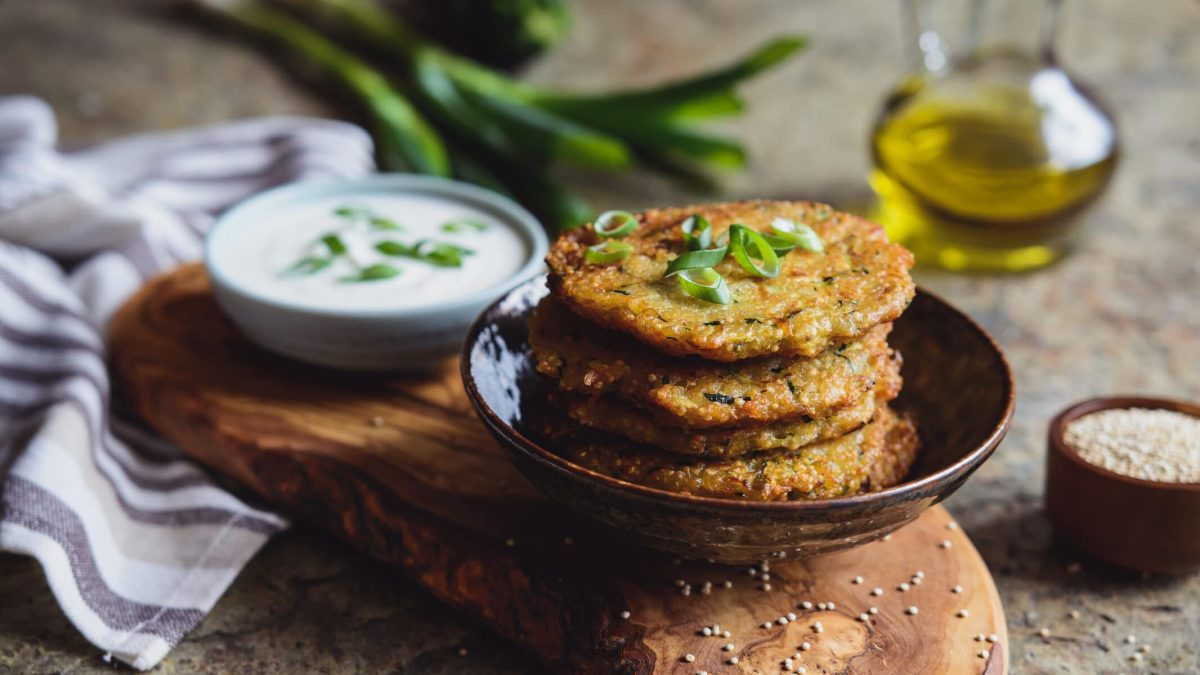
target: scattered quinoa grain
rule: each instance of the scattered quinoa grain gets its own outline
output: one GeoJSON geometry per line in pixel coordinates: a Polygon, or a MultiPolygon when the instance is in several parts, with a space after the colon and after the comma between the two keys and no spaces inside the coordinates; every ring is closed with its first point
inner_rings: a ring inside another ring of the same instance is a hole
{"type": "Polygon", "coordinates": [[[982,659],[987,659],[990,655],[989,650],[985,649],[978,651],[977,656],[982,659]]]}
{"type": "Polygon", "coordinates": [[[942,541],[939,545],[941,549],[947,549],[951,548],[952,544],[950,540],[946,539],[947,540],[942,540],[942,541]]]}
{"type": "Polygon", "coordinates": [[[967,618],[969,615],[969,611],[966,609],[961,609],[955,614],[959,618],[967,618]]]}
{"type": "Polygon", "coordinates": [[[739,662],[739,658],[736,656],[731,656],[726,662],[730,665],[735,665],[739,662]]]}
{"type": "Polygon", "coordinates": [[[980,633],[975,636],[974,639],[977,642],[983,642],[986,638],[985,634],[980,633]]]}
{"type": "Polygon", "coordinates": [[[728,643],[723,646],[723,650],[727,652],[731,652],[734,651],[735,647],[734,643],[728,643]]]}
{"type": "Polygon", "coordinates": [[[1135,652],[1129,656],[1129,660],[1134,662],[1138,662],[1142,661],[1144,657],[1142,653],[1135,652]]]}
{"type": "Polygon", "coordinates": [[[956,594],[961,594],[964,590],[962,586],[958,585],[957,585],[952,588],[952,592],[956,594]]]}
{"type": "Polygon", "coordinates": [[[707,637],[707,636],[711,636],[713,634],[711,628],[706,626],[701,629],[702,636],[703,635],[707,637]]]}
{"type": "Polygon", "coordinates": [[[731,631],[729,630],[725,630],[720,634],[725,638],[730,638],[731,636],[731,631]]]}
{"type": "Polygon", "coordinates": [[[897,588],[900,591],[904,592],[909,591],[910,587],[909,583],[905,582],[900,583],[897,588]]]}
{"type": "Polygon", "coordinates": [[[864,580],[862,576],[855,576],[852,580],[852,584],[858,585],[862,584],[864,580]]]}
{"type": "Polygon", "coordinates": [[[956,521],[950,521],[945,526],[947,530],[957,530],[959,526],[956,521]]]}
{"type": "Polygon", "coordinates": [[[869,621],[870,617],[870,615],[866,612],[862,613],[858,616],[858,620],[861,622],[865,622],[869,621]]]}
{"type": "Polygon", "coordinates": [[[909,606],[905,611],[906,614],[911,615],[916,615],[919,611],[918,607],[914,606],[909,606]]]}
{"type": "Polygon", "coordinates": [[[814,606],[811,601],[804,601],[800,603],[800,607],[805,610],[812,610],[814,606]]]}
{"type": "Polygon", "coordinates": [[[384,419],[380,416],[376,416],[371,419],[371,426],[378,428],[384,426],[384,419]]]}
{"type": "Polygon", "coordinates": [[[801,643],[800,648],[801,651],[809,651],[811,648],[811,643],[810,643],[806,641],[801,643]]]}
{"type": "Polygon", "coordinates": [[[772,590],[772,586],[768,583],[763,583],[760,587],[762,591],[766,591],[768,592],[772,590]]]}
{"type": "Polygon", "coordinates": [[[733,584],[731,580],[725,580],[723,583],[723,587],[727,589],[732,588],[733,584]]]}
{"type": "Polygon", "coordinates": [[[797,615],[793,612],[790,612],[786,615],[789,620],[790,621],[794,621],[797,619],[797,615]]]}
{"type": "Polygon", "coordinates": [[[685,580],[681,579],[675,579],[674,584],[676,586],[681,588],[685,586],[686,584],[685,580]]]}
{"type": "Polygon", "coordinates": [[[1081,617],[1081,612],[1078,610],[1071,610],[1068,614],[1069,618],[1073,619],[1077,619],[1081,617]]]}
{"type": "Polygon", "coordinates": [[[1050,636],[1051,632],[1048,627],[1043,627],[1037,632],[1041,637],[1046,638],[1050,636]]]}
{"type": "Polygon", "coordinates": [[[915,586],[921,584],[923,580],[923,577],[913,577],[910,581],[911,585],[915,586]]]}
{"type": "Polygon", "coordinates": [[[882,595],[883,593],[883,589],[879,587],[877,587],[872,589],[870,593],[871,596],[875,596],[877,597],[882,595]]]}
{"type": "Polygon", "coordinates": [[[690,663],[694,662],[696,657],[692,654],[688,653],[683,656],[683,661],[690,663]]]}
{"type": "Polygon", "coordinates": [[[764,629],[769,629],[773,625],[772,622],[765,622],[760,626],[764,629]]]}
{"type": "Polygon", "coordinates": [[[1139,653],[1143,653],[1144,654],[1149,652],[1150,650],[1149,645],[1148,645],[1142,644],[1144,645],[1139,646],[1137,650],[1139,653]]]}
{"type": "Polygon", "coordinates": [[[872,606],[868,609],[868,613],[872,615],[876,615],[880,612],[879,611],[877,607],[872,606]]]}
{"type": "Polygon", "coordinates": [[[923,578],[925,577],[925,573],[921,570],[917,570],[913,575],[914,577],[923,578]]]}
{"type": "Polygon", "coordinates": [[[631,612],[627,610],[620,612],[620,618],[625,619],[629,619],[631,615],[631,612]]]}
{"type": "Polygon", "coordinates": [[[820,611],[825,611],[827,608],[827,603],[823,602],[819,602],[816,607],[820,611]]]}
{"type": "Polygon", "coordinates": [[[1135,635],[1130,634],[1124,638],[1124,642],[1131,645],[1136,644],[1137,640],[1135,635]]]}
{"type": "Polygon", "coordinates": [[[989,634],[986,639],[990,643],[997,643],[999,640],[999,636],[996,634],[989,634]]]}
{"type": "Polygon", "coordinates": [[[826,606],[828,610],[835,610],[836,608],[836,604],[831,601],[826,603],[826,606]]]}
{"type": "Polygon", "coordinates": [[[778,624],[782,626],[787,624],[790,620],[785,616],[781,616],[776,620],[778,624]]]}

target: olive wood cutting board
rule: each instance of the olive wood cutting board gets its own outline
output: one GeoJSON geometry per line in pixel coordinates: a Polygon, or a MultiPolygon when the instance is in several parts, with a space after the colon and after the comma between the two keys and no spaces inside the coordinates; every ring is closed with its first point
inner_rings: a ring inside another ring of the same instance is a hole
{"type": "Polygon", "coordinates": [[[801,652],[792,665],[810,674],[882,672],[940,674],[1008,672],[1004,612],[987,568],[967,537],[938,506],[887,539],[823,558],[771,565],[768,591],[750,570],[683,561],[627,545],[549,502],[517,473],[469,407],[453,359],[425,377],[348,375],[308,367],[265,352],[244,340],[215,305],[203,267],[191,264],[150,282],[117,313],[110,328],[111,363],[119,398],[192,457],[296,517],[332,533],[419,584],[562,673],[781,673],[784,659],[801,652]],[[715,623],[732,637],[704,637],[700,630],[715,623]],[[897,587],[921,570],[923,582],[902,593],[897,587]],[[804,610],[802,601],[834,603],[834,608],[804,610]],[[791,611],[798,617],[784,626],[775,620],[791,611]],[[978,634],[999,636],[995,644],[975,640],[978,634]],[[879,608],[865,623],[858,618],[872,606],[879,608]],[[692,585],[686,596],[675,580],[692,585]]]}

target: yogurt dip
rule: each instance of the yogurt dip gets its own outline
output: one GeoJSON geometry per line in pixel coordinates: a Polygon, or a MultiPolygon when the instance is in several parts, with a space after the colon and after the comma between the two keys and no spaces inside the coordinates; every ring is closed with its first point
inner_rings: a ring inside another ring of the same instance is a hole
{"type": "Polygon", "coordinates": [[[205,260],[216,302],[247,338],[276,353],[323,366],[356,370],[424,370],[441,367],[443,358],[457,352],[472,321],[483,308],[515,286],[541,273],[548,243],[540,223],[522,207],[503,196],[478,187],[446,179],[408,174],[378,174],[350,181],[297,183],[271,190],[238,205],[221,216],[207,238],[205,260]]]}
{"type": "Polygon", "coordinates": [[[346,197],[320,196],[281,206],[277,211],[243,223],[212,252],[221,269],[248,292],[271,300],[333,310],[382,310],[426,307],[467,297],[494,286],[516,274],[530,258],[529,244],[512,226],[483,209],[428,194],[411,192],[396,194],[364,194],[346,197]]]}

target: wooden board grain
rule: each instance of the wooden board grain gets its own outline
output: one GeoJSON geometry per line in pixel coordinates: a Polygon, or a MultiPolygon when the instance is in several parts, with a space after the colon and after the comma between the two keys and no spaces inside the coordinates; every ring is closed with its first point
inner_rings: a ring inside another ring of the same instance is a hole
{"type": "Polygon", "coordinates": [[[677,560],[627,545],[550,503],[516,473],[469,408],[453,360],[425,377],[347,375],[303,366],[269,354],[245,342],[214,304],[203,268],[193,264],[152,281],[117,314],[110,328],[111,362],[119,396],[156,429],[196,459],[290,513],[327,530],[423,585],[438,597],[472,615],[562,673],[779,673],[784,659],[797,652],[808,673],[1007,673],[1004,613],[986,566],[961,530],[951,528],[949,515],[938,506],[886,540],[824,558],[772,565],[769,592],[746,570],[677,560]],[[716,623],[732,637],[702,637],[700,628],[716,623]],[[920,569],[924,582],[905,592],[896,589],[920,569]],[[834,603],[835,609],[801,610],[804,601],[834,603]],[[761,626],[791,612],[798,616],[794,622],[761,626]],[[997,634],[997,644],[975,641],[976,634],[997,634]],[[880,611],[865,623],[857,617],[873,605],[880,611]],[[675,580],[691,583],[691,593],[683,596],[675,580]]]}

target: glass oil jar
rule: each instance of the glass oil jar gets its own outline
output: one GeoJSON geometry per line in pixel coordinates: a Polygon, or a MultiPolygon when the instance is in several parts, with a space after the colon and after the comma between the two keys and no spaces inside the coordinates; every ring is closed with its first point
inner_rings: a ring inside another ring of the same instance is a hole
{"type": "Polygon", "coordinates": [[[959,271],[1018,272],[1045,266],[1069,252],[1080,214],[1104,191],[1118,160],[1117,132],[1113,119],[1091,93],[1057,65],[1053,46],[1060,9],[1059,0],[902,0],[919,67],[888,96],[872,132],[873,171],[869,180],[879,199],[872,216],[886,227],[890,235],[914,251],[920,263],[959,271]],[[944,26],[963,25],[955,49],[944,26]]]}

